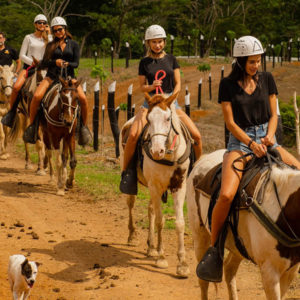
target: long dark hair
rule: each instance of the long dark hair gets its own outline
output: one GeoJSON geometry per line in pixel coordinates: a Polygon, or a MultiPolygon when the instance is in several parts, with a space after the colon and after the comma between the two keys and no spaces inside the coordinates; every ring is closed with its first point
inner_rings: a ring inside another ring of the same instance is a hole
{"type": "MultiPolygon", "coordinates": [[[[49,61],[52,57],[53,53],[55,50],[59,45],[60,39],[56,37],[49,43],[48,43],[46,48],[45,51],[43,59],[45,61],[49,61]]],[[[72,39],[72,36],[65,27],[65,37],[72,39]]]]}
{"type": "MultiPolygon", "coordinates": [[[[231,72],[228,76],[231,80],[238,82],[239,80],[244,86],[247,76],[249,76],[245,69],[248,58],[248,56],[244,56],[246,57],[240,57],[236,58],[236,60],[233,66],[233,68],[231,72]]],[[[256,73],[256,74],[252,76],[253,79],[257,84],[258,80],[258,73],[256,73]]]]}

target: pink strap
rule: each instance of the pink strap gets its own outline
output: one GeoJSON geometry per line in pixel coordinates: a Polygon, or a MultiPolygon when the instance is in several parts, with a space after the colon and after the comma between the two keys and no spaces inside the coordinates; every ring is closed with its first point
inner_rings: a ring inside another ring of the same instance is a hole
{"type": "MultiPolygon", "coordinates": [[[[161,80],[165,78],[166,76],[166,72],[163,70],[158,70],[155,75],[155,80],[161,80]],[[159,79],[158,77],[161,72],[162,74],[162,75],[159,79]]],[[[163,94],[163,90],[162,90],[161,86],[157,86],[156,89],[156,93],[157,95],[160,91],[161,94],[163,94]]]]}

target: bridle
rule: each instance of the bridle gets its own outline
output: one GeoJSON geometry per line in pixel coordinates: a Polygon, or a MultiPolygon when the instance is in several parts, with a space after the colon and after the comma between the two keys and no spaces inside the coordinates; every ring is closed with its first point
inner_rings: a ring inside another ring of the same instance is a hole
{"type": "Polygon", "coordinates": [[[13,88],[12,85],[2,85],[2,80],[5,78],[2,76],[0,77],[1,85],[1,86],[3,89],[4,90],[7,88],[13,88]]]}
{"type": "Polygon", "coordinates": [[[50,116],[46,108],[44,106],[43,108],[45,117],[48,122],[49,123],[54,126],[59,127],[69,127],[69,132],[70,134],[74,125],[75,119],[76,121],[79,105],[78,106],[78,101],[77,99],[77,104],[76,106],[69,104],[63,102],[62,100],[61,93],[68,90],[73,91],[77,91],[77,88],[69,87],[63,87],[63,88],[59,90],[59,101],[58,105],[59,113],[59,121],[57,121],[50,117],[50,116]],[[72,120],[70,125],[66,125],[63,115],[63,107],[65,106],[71,108],[75,110],[73,116],[72,120]]]}

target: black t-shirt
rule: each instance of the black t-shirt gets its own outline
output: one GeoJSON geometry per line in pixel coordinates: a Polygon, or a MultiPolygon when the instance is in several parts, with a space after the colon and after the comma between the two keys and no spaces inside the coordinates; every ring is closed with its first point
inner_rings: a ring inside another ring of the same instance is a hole
{"type": "MultiPolygon", "coordinates": [[[[144,75],[147,79],[149,85],[151,85],[155,79],[155,75],[157,71],[162,70],[166,71],[166,77],[162,80],[163,82],[161,87],[164,93],[172,93],[174,89],[175,85],[174,76],[174,70],[179,68],[179,64],[174,56],[170,54],[166,54],[163,58],[155,59],[148,57],[141,59],[139,66],[139,75],[144,75]]],[[[159,74],[158,79],[160,78],[161,74],[159,74]]],[[[150,93],[156,93],[154,91],[150,93]]]]}
{"type": "Polygon", "coordinates": [[[0,51],[0,64],[1,66],[8,65],[10,66],[12,64],[13,60],[17,60],[19,59],[17,51],[9,46],[6,45],[4,49],[0,51]]]}
{"type": "Polygon", "coordinates": [[[219,93],[218,102],[231,102],[232,106],[233,113],[233,117],[236,124],[242,128],[257,125],[263,124],[269,121],[271,114],[269,102],[269,95],[278,94],[276,85],[273,77],[271,73],[267,72],[262,72],[258,74],[258,80],[256,88],[254,92],[250,95],[243,90],[238,83],[239,82],[234,81],[227,77],[221,80],[219,88],[219,93]]]}
{"type": "MultiPolygon", "coordinates": [[[[75,77],[74,73],[74,69],[78,67],[79,64],[80,52],[79,46],[77,42],[71,39],[67,38],[65,39],[66,45],[63,52],[59,45],[54,51],[50,60],[48,61],[43,60],[43,61],[42,65],[49,68],[48,69],[46,76],[51,78],[53,80],[57,80],[58,78],[61,74],[61,68],[57,66],[56,65],[56,61],[57,59],[61,59],[69,63],[67,69],[67,73],[66,75],[64,71],[63,73],[63,77],[71,76],[73,78],[75,77]]],[[[50,47],[53,42],[49,43],[48,43],[46,48],[45,53],[48,51],[47,47],[50,47]]]]}

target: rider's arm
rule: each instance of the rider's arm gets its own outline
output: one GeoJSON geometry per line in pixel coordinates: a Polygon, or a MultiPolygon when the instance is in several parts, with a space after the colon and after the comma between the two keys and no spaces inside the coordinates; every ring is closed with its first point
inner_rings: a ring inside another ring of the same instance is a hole
{"type": "MultiPolygon", "coordinates": [[[[77,42],[73,41],[72,40],[73,48],[72,46],[73,54],[73,61],[70,61],[69,60],[68,65],[73,68],[77,68],[79,66],[80,52],[79,46],[77,42]]],[[[70,40],[69,42],[71,42],[70,40]]]]}
{"type": "Polygon", "coordinates": [[[28,65],[31,65],[33,61],[33,59],[32,58],[27,56],[27,54],[29,46],[29,42],[30,38],[29,35],[26,35],[23,41],[20,52],[19,57],[22,61],[28,65]]]}
{"type": "Polygon", "coordinates": [[[148,85],[147,81],[146,76],[142,75],[139,75],[139,79],[140,87],[142,92],[150,92],[154,90],[155,90],[156,87],[155,82],[157,85],[158,86],[162,84],[156,83],[157,82],[161,82],[159,81],[154,81],[152,85],[148,85]]]}
{"type": "Polygon", "coordinates": [[[22,60],[18,59],[16,61],[16,71],[14,71],[18,74],[19,74],[21,67],[21,61],[22,60]]]}
{"type": "Polygon", "coordinates": [[[173,94],[178,93],[176,92],[180,92],[181,88],[181,83],[180,70],[181,69],[177,68],[175,69],[174,70],[174,76],[175,88],[174,86],[173,94]]]}

